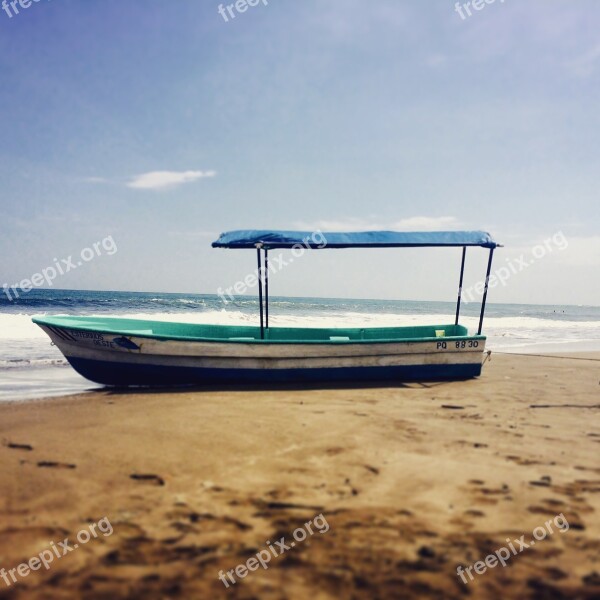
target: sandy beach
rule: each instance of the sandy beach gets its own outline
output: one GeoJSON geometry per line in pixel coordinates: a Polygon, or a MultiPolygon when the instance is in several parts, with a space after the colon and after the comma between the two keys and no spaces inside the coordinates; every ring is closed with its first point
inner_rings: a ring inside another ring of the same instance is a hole
{"type": "Polygon", "coordinates": [[[0,580],[0,598],[264,598],[600,598],[600,353],[554,357],[492,355],[480,379],[463,382],[335,389],[132,392],[103,391],[52,399],[0,405],[1,455],[0,566],[8,572],[68,538],[72,547],[78,533],[105,519],[113,533],[102,532],[34,571],[0,580]],[[499,563],[477,575],[472,565],[521,538],[529,543],[538,527],[546,528],[544,538],[511,555],[503,568],[499,563]],[[265,564],[238,576],[235,569],[271,546],[278,549],[265,564]],[[300,542],[291,534],[313,522],[312,531],[300,542]],[[465,584],[456,571],[472,566],[465,584]],[[236,583],[218,577],[232,570],[236,583]]]}

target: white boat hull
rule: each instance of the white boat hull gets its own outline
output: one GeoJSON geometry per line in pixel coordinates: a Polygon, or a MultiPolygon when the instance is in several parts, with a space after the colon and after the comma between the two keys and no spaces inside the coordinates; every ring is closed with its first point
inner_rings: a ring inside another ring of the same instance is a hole
{"type": "Polygon", "coordinates": [[[190,341],[156,339],[134,335],[118,336],[114,333],[90,332],[40,324],[76,370],[91,380],[110,385],[231,384],[294,382],[360,381],[389,380],[401,381],[469,378],[480,375],[485,341],[482,336],[393,342],[321,343],[296,343],[272,344],[246,342],[190,341]]]}

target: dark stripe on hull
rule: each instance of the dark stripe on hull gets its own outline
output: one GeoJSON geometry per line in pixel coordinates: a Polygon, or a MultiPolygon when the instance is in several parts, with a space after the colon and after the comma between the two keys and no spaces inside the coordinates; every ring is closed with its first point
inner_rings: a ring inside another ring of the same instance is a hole
{"type": "Polygon", "coordinates": [[[51,326],[46,325],[46,327],[62,339],[66,341],[72,341],[77,342],[77,339],[65,330],[62,329],[57,327],[51,326]]]}
{"type": "Polygon", "coordinates": [[[394,381],[399,382],[467,379],[480,376],[482,364],[444,364],[372,367],[307,368],[285,369],[243,369],[176,367],[111,362],[71,357],[66,357],[77,372],[88,379],[101,384],[122,386],[133,385],[159,386],[196,385],[217,385],[291,383],[303,383],[367,381],[394,381]]]}

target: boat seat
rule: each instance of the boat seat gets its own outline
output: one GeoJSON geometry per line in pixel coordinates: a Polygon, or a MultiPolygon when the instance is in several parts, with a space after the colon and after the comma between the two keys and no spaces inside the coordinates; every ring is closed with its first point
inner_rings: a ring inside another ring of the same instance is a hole
{"type": "Polygon", "coordinates": [[[350,341],[350,337],[346,336],[331,336],[329,337],[330,341],[350,341]]]}
{"type": "Polygon", "coordinates": [[[235,341],[253,341],[257,338],[253,337],[229,337],[228,340],[235,341]]]}

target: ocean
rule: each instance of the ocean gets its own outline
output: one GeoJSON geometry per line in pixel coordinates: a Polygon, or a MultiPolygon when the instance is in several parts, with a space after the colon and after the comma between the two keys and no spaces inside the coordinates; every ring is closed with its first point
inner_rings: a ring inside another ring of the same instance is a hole
{"type": "MultiPolygon", "coordinates": [[[[12,301],[0,294],[0,401],[21,400],[37,397],[53,396],[101,387],[82,378],[70,367],[58,349],[50,344],[50,340],[31,320],[32,315],[100,315],[132,318],[218,324],[258,324],[258,301],[252,297],[241,297],[226,304],[216,295],[84,291],[35,289],[12,301]]],[[[487,307],[483,333],[488,336],[487,348],[496,351],[522,353],[600,350],[600,307],[558,305],[502,304],[489,303],[487,307]]],[[[454,323],[455,302],[273,297],[270,301],[270,325],[292,326],[390,326],[454,323]]],[[[467,303],[461,307],[461,322],[472,331],[477,330],[479,303],[467,303]]]]}

